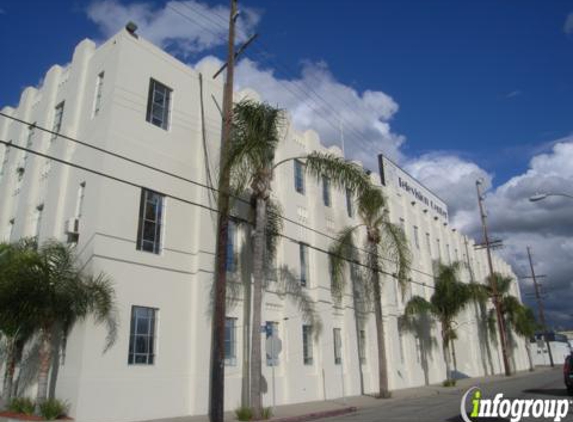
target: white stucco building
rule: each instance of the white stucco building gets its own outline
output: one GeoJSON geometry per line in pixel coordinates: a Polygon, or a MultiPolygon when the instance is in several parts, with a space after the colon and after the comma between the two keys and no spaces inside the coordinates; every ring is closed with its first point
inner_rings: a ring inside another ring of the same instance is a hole
{"type": "MultiPolygon", "coordinates": [[[[118,342],[103,355],[105,331],[89,321],[74,328],[58,375],[57,396],[72,403],[71,415],[81,422],[118,422],[207,413],[210,341],[209,297],[213,274],[216,217],[211,211],[198,205],[215,206],[210,191],[189,181],[207,184],[216,174],[220,136],[221,78],[212,80],[213,69],[192,69],[143,39],[122,31],[99,47],[87,39],[78,44],[67,67],[55,65],[47,72],[41,87],[25,89],[16,108],[4,107],[2,112],[39,127],[0,117],[0,139],[99,172],[99,175],[0,144],[0,240],[11,241],[27,235],[77,242],[76,251],[90,272],[105,271],[115,282],[120,324],[118,342]],[[38,129],[49,128],[102,150],[96,150],[38,129]],[[131,162],[104,151],[130,158],[131,162]],[[171,176],[151,169],[160,168],[171,176]]],[[[281,239],[277,261],[302,276],[323,322],[322,334],[315,340],[309,333],[294,304],[274,292],[273,283],[266,294],[262,320],[276,323],[282,343],[275,383],[277,405],[360,394],[360,366],[366,393],[377,390],[376,343],[374,317],[369,318],[362,332],[357,333],[350,290],[341,307],[333,307],[326,255],[318,250],[327,250],[334,234],[357,217],[350,217],[345,193],[330,188],[325,201],[323,185],[310,179],[298,179],[292,162],[278,168],[273,187],[274,195],[283,206],[285,217],[317,230],[313,232],[285,221],[284,232],[293,240],[281,239]],[[361,338],[365,346],[363,356],[359,356],[356,338],[361,338]]],[[[438,325],[414,332],[399,329],[398,319],[409,295],[432,296],[432,260],[469,260],[475,280],[482,281],[488,272],[484,251],[473,249],[473,242],[447,224],[447,205],[388,160],[383,159],[386,179],[382,188],[389,198],[391,219],[404,227],[413,253],[412,283],[403,301],[392,278],[384,280],[383,295],[391,390],[443,381],[445,372],[438,325]]],[[[495,342],[487,351],[476,308],[471,305],[459,319],[456,346],[459,376],[472,376],[502,372],[500,350],[495,342]]],[[[226,408],[232,410],[240,404],[243,331],[241,300],[228,313],[228,363],[226,369],[226,408]]],[[[290,126],[278,153],[277,160],[324,148],[315,132],[299,133],[290,126]]],[[[249,239],[239,227],[233,233],[233,278],[249,272],[240,247],[249,239]]],[[[513,354],[513,366],[519,370],[529,367],[523,341],[519,339],[513,354]]],[[[270,391],[263,397],[267,406],[271,403],[271,367],[262,367],[270,391]]],[[[495,257],[495,271],[512,275],[509,265],[495,257]]],[[[371,178],[381,184],[376,170],[371,178]]],[[[516,283],[513,293],[520,296],[516,283]]]]}

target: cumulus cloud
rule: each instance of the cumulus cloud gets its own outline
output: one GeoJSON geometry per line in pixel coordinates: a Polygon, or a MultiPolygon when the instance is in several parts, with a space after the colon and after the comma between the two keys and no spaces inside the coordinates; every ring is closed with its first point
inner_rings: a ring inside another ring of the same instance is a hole
{"type": "MultiPolygon", "coordinates": [[[[195,0],[183,1],[169,1],[162,7],[158,8],[150,3],[139,3],[123,4],[115,0],[105,0],[91,3],[86,12],[89,19],[95,23],[105,37],[109,37],[121,29],[127,22],[132,21],[138,25],[140,34],[153,43],[174,53],[184,57],[225,44],[227,35],[227,24],[229,13],[228,7],[221,5],[210,6],[195,0]]],[[[245,41],[246,34],[250,34],[259,22],[260,14],[252,8],[242,7],[238,27],[237,42],[245,41]]]]}
{"type": "Polygon", "coordinates": [[[573,33],[573,13],[570,13],[567,18],[565,23],[564,28],[565,33],[569,34],[573,33]]]}
{"type": "MultiPolygon", "coordinates": [[[[375,170],[377,166],[377,153],[381,152],[397,160],[401,159],[400,147],[405,139],[401,136],[392,132],[390,126],[390,121],[398,109],[398,105],[390,96],[380,91],[366,90],[361,92],[336,80],[326,64],[322,62],[303,62],[300,74],[289,79],[279,77],[272,68],[265,67],[249,59],[243,59],[238,64],[235,72],[237,89],[250,88],[259,93],[263,100],[287,110],[295,128],[301,131],[312,129],[318,132],[323,143],[327,145],[341,145],[341,128],[344,139],[346,154],[350,158],[362,161],[366,167],[375,170]]],[[[195,67],[199,69],[215,69],[221,64],[220,60],[210,56],[200,61],[195,67]]]]}
{"type": "Polygon", "coordinates": [[[437,194],[447,203],[452,225],[459,227],[464,227],[468,225],[469,221],[473,221],[475,212],[477,195],[475,181],[483,178],[483,186],[487,188],[491,187],[492,176],[476,164],[453,154],[445,153],[429,153],[416,158],[409,159],[405,164],[405,169],[412,175],[437,194]]]}
{"type": "MultiPolygon", "coordinates": [[[[546,304],[548,317],[553,325],[573,328],[573,322],[570,309],[573,298],[573,276],[571,264],[573,260],[573,201],[565,198],[549,197],[541,202],[531,203],[528,198],[538,192],[556,192],[573,194],[573,136],[555,141],[549,152],[538,154],[531,159],[527,171],[512,178],[486,194],[485,203],[489,217],[489,226],[493,237],[504,239],[504,249],[498,252],[511,263],[518,276],[527,276],[530,272],[526,248],[532,246],[537,273],[548,275],[542,280],[546,293],[546,304]]],[[[445,199],[453,207],[450,211],[454,225],[477,239],[481,239],[481,230],[474,183],[477,177],[485,177],[487,187],[493,178],[475,164],[452,155],[433,154],[421,157],[407,164],[409,171],[445,199]]],[[[532,292],[531,279],[521,279],[524,294],[532,292]]],[[[534,305],[532,296],[527,294],[523,297],[530,305],[534,305]]]]}
{"type": "Polygon", "coordinates": [[[278,105],[287,109],[296,128],[300,130],[313,129],[317,131],[326,145],[339,144],[343,135],[345,143],[345,150],[350,157],[361,161],[369,168],[376,169],[376,153],[383,152],[397,160],[401,157],[399,149],[404,141],[403,137],[392,132],[389,122],[398,109],[398,104],[384,92],[368,90],[361,92],[336,80],[325,63],[307,62],[303,64],[300,76],[292,79],[283,79],[277,76],[274,71],[248,59],[240,61],[237,71],[237,84],[239,88],[249,87],[258,91],[266,101],[278,105]]]}

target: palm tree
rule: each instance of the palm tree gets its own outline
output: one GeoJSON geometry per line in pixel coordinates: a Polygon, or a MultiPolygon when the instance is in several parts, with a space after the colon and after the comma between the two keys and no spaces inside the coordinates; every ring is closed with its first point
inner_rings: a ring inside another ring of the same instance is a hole
{"type": "Polygon", "coordinates": [[[419,296],[415,296],[410,299],[405,308],[405,315],[407,318],[415,315],[426,314],[431,314],[439,321],[441,326],[442,344],[444,357],[446,365],[446,382],[453,381],[452,374],[451,358],[453,357],[455,363],[455,351],[453,345],[453,340],[457,338],[455,326],[454,325],[456,316],[464,309],[469,302],[476,299],[477,284],[471,283],[467,284],[460,281],[460,271],[464,264],[458,261],[448,265],[441,263],[436,263],[435,280],[435,290],[429,301],[419,296]]]}
{"type": "MultiPolygon", "coordinates": [[[[512,341],[512,328],[518,335],[527,337],[529,330],[538,328],[535,324],[535,318],[533,314],[528,314],[532,311],[526,309],[518,298],[510,294],[511,287],[514,280],[511,276],[504,276],[498,273],[493,273],[493,282],[496,288],[503,323],[506,329],[508,340],[512,341]]],[[[492,279],[490,276],[482,294],[489,298],[493,298],[492,279]]],[[[495,319],[495,309],[489,311],[491,320],[495,319]]],[[[490,330],[495,333],[497,328],[493,323],[490,330]]],[[[529,355],[529,344],[527,346],[529,355]]]]}
{"type": "Polygon", "coordinates": [[[0,243],[0,333],[5,337],[6,361],[3,388],[3,396],[6,401],[10,399],[14,392],[13,384],[15,369],[20,363],[25,345],[35,332],[33,317],[30,313],[20,307],[20,303],[10,299],[26,293],[31,287],[32,280],[30,269],[36,261],[36,242],[30,239],[23,239],[15,243],[0,243]]]}
{"type": "Polygon", "coordinates": [[[114,343],[117,331],[114,291],[110,280],[102,273],[97,276],[86,275],[78,266],[72,248],[58,241],[51,240],[46,242],[37,250],[33,265],[30,269],[31,276],[25,289],[8,288],[2,291],[2,302],[14,303],[14,314],[19,318],[23,315],[30,315],[34,319],[30,322],[39,333],[39,367],[37,383],[37,397],[36,404],[38,406],[47,399],[49,372],[53,354],[52,341],[55,331],[60,328],[65,337],[76,322],[92,315],[96,323],[106,323],[108,333],[104,352],[114,343]]]}
{"type": "MultiPolygon", "coordinates": [[[[379,374],[379,397],[385,398],[390,396],[386,350],[384,335],[385,328],[383,323],[381,283],[380,273],[383,266],[382,258],[386,258],[395,263],[395,275],[399,282],[401,287],[405,286],[411,262],[411,256],[403,230],[398,226],[390,222],[386,199],[382,192],[378,187],[371,186],[357,194],[357,212],[360,223],[354,226],[349,226],[341,230],[330,250],[332,270],[332,293],[336,301],[340,301],[345,288],[345,278],[343,273],[347,263],[352,262],[366,267],[366,276],[355,279],[361,282],[362,297],[373,302],[377,331],[378,360],[379,374]],[[366,239],[366,245],[364,255],[365,264],[360,264],[354,236],[362,229],[366,239]]],[[[358,290],[353,286],[353,294],[358,290]]]]}
{"type": "Polygon", "coordinates": [[[272,189],[271,184],[275,169],[282,164],[297,159],[304,160],[307,173],[315,177],[328,177],[333,185],[357,190],[364,187],[368,182],[363,170],[356,165],[334,155],[315,152],[301,157],[293,157],[274,163],[275,155],[281,139],[280,135],[284,120],[284,112],[267,104],[248,100],[243,100],[234,105],[233,122],[233,141],[230,148],[226,165],[232,176],[234,194],[240,194],[250,190],[254,213],[253,254],[253,284],[250,394],[251,404],[255,418],[260,418],[262,410],[261,381],[261,346],[260,331],[262,300],[264,284],[264,262],[273,260],[271,255],[265,253],[267,239],[268,211],[272,189]]]}
{"type": "Polygon", "coordinates": [[[517,334],[524,338],[529,361],[530,371],[533,371],[534,369],[531,353],[531,344],[530,339],[534,337],[535,333],[539,328],[539,325],[536,320],[532,309],[526,306],[522,305],[515,316],[513,326],[514,329],[517,334]]]}

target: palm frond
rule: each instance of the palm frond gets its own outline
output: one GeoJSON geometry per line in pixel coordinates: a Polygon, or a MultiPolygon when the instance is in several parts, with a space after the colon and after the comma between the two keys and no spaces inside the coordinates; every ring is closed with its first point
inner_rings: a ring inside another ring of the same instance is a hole
{"type": "Polygon", "coordinates": [[[385,217],[387,209],[387,201],[381,189],[375,186],[371,186],[363,191],[358,197],[358,214],[362,222],[369,227],[379,227],[385,217]]]}
{"type": "Polygon", "coordinates": [[[360,226],[349,226],[342,229],[337,236],[336,239],[329,249],[329,253],[331,276],[331,293],[336,302],[340,302],[344,293],[345,283],[344,271],[348,261],[353,261],[356,257],[356,249],[353,242],[353,233],[360,226]]]}
{"type": "Polygon", "coordinates": [[[395,262],[395,273],[402,292],[402,296],[404,296],[411,268],[412,255],[404,232],[401,227],[392,223],[385,221],[381,227],[381,237],[380,245],[386,257],[395,262]]]}
{"type": "Polygon", "coordinates": [[[470,293],[471,299],[477,302],[481,303],[485,303],[489,298],[489,291],[486,285],[474,282],[469,282],[468,287],[470,293]]]}
{"type": "Polygon", "coordinates": [[[359,197],[364,190],[370,187],[370,182],[364,170],[356,164],[334,154],[330,153],[317,152],[313,152],[305,157],[305,166],[306,172],[316,179],[323,177],[327,177],[336,188],[347,188],[356,193],[359,197]]]}
{"type": "Polygon", "coordinates": [[[525,338],[532,338],[537,330],[540,329],[540,325],[537,322],[534,313],[532,309],[526,306],[521,306],[515,320],[514,327],[516,333],[521,336],[525,338]]]}

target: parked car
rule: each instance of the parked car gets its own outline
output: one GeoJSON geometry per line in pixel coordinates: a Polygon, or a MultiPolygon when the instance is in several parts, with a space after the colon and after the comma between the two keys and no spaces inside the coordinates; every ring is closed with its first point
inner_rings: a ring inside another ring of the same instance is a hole
{"type": "Polygon", "coordinates": [[[572,353],[565,359],[564,368],[563,366],[564,380],[565,384],[570,395],[573,395],[573,353],[572,353]]]}

